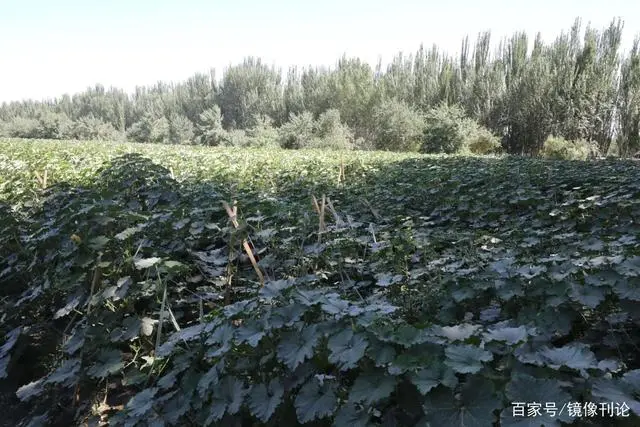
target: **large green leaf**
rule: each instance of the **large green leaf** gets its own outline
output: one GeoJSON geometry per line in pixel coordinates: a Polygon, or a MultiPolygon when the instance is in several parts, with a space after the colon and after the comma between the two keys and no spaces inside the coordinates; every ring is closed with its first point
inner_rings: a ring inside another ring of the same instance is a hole
{"type": "Polygon", "coordinates": [[[395,390],[397,383],[396,377],[387,375],[383,372],[376,372],[372,373],[367,373],[359,375],[355,381],[349,393],[349,401],[356,403],[362,403],[365,405],[370,406],[388,397],[395,390]]]}
{"type": "Polygon", "coordinates": [[[475,379],[466,383],[459,394],[454,394],[450,389],[440,386],[433,390],[427,395],[423,407],[426,418],[430,423],[430,425],[458,427],[493,427],[496,417],[493,412],[503,407],[501,401],[495,394],[490,382],[475,379]]]}
{"type": "Polygon", "coordinates": [[[333,415],[337,407],[338,401],[335,391],[335,385],[331,383],[326,382],[321,386],[316,379],[312,379],[303,386],[298,393],[294,403],[299,422],[303,424],[317,419],[327,417],[333,415]]]}
{"type": "Polygon", "coordinates": [[[120,351],[114,349],[112,350],[105,350],[100,353],[97,358],[97,362],[90,367],[87,372],[90,376],[101,379],[105,378],[122,370],[124,366],[121,353],[120,351]]]}
{"type": "Polygon", "coordinates": [[[252,414],[265,423],[270,419],[281,402],[284,394],[284,388],[278,379],[273,379],[267,384],[258,384],[253,387],[249,395],[248,404],[252,414]]]}
{"type": "Polygon", "coordinates": [[[560,426],[562,422],[571,422],[572,420],[567,409],[562,407],[571,400],[571,396],[560,387],[560,382],[556,380],[535,378],[524,374],[515,374],[506,387],[506,396],[511,404],[501,412],[501,425],[508,426],[530,427],[543,425],[548,426],[560,426]],[[535,403],[541,404],[537,410],[531,405],[535,403]],[[530,408],[533,412],[528,417],[530,408]],[[521,415],[523,409],[525,416],[521,415]]]}
{"type": "Polygon", "coordinates": [[[277,348],[277,358],[284,363],[289,369],[293,370],[308,358],[312,357],[314,349],[318,343],[320,337],[317,325],[310,325],[303,329],[301,333],[291,332],[284,334],[282,340],[277,348]]]}
{"type": "Polygon", "coordinates": [[[483,362],[488,362],[493,360],[493,354],[487,351],[472,345],[451,345],[445,348],[446,359],[445,364],[452,368],[455,372],[465,374],[479,372],[482,368],[483,362]]]}
{"type": "Polygon", "coordinates": [[[346,329],[328,339],[328,348],[330,352],[329,359],[330,362],[338,365],[343,370],[353,369],[363,357],[368,346],[368,342],[364,336],[358,333],[354,333],[352,329],[346,329]]]}

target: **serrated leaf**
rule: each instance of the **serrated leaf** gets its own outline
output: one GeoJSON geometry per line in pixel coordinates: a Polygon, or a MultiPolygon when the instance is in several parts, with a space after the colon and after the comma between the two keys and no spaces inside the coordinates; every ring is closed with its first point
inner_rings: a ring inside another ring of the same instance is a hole
{"type": "Polygon", "coordinates": [[[607,403],[613,402],[619,404],[626,403],[630,410],[640,417],[640,401],[634,395],[634,390],[627,382],[614,379],[599,378],[594,381],[591,391],[592,400],[598,403],[602,402],[607,403]]]}
{"type": "Polygon", "coordinates": [[[514,408],[511,404],[504,409],[501,413],[501,425],[510,426],[519,426],[530,425],[522,423],[533,421],[536,425],[555,426],[559,425],[559,421],[571,422],[572,420],[567,411],[560,412],[561,406],[570,401],[571,397],[568,393],[562,390],[558,381],[551,379],[539,379],[523,374],[515,374],[507,385],[506,390],[506,395],[511,403],[518,402],[530,403],[535,402],[541,403],[543,406],[545,402],[554,402],[557,406],[557,413],[549,412],[542,409],[536,417],[523,418],[518,415],[514,416],[514,408]]]}
{"type": "Polygon", "coordinates": [[[209,416],[206,423],[207,425],[213,421],[217,421],[223,418],[225,414],[235,415],[239,411],[247,392],[241,380],[231,376],[226,376],[214,390],[209,416]]]}
{"type": "Polygon", "coordinates": [[[70,384],[74,383],[77,378],[78,374],[80,370],[81,363],[79,359],[75,358],[67,360],[46,378],[45,384],[54,384],[58,383],[63,384],[70,384]]]}
{"type": "Polygon", "coordinates": [[[157,264],[161,261],[161,258],[156,257],[152,257],[150,258],[140,259],[135,261],[134,264],[135,268],[139,270],[149,268],[157,264]]]}
{"type": "Polygon", "coordinates": [[[513,345],[521,343],[526,341],[528,336],[526,327],[522,326],[517,327],[501,327],[494,329],[489,330],[487,333],[483,334],[483,338],[487,341],[498,341],[507,343],[509,345],[513,345]]]}
{"type": "Polygon", "coordinates": [[[400,375],[406,372],[410,371],[414,372],[430,365],[433,359],[433,355],[428,351],[421,349],[411,350],[403,352],[396,358],[392,361],[387,370],[390,375],[400,375]]]}
{"type": "Polygon", "coordinates": [[[9,353],[16,343],[22,331],[22,327],[17,327],[10,331],[5,335],[5,341],[2,347],[0,347],[0,379],[7,377],[7,369],[10,359],[10,355],[9,353]]]}
{"type": "Polygon", "coordinates": [[[441,327],[439,334],[445,337],[451,341],[463,341],[469,338],[475,334],[479,330],[480,326],[479,325],[465,324],[458,325],[441,327]]]}
{"type": "Polygon", "coordinates": [[[173,388],[176,384],[178,372],[174,371],[172,371],[162,377],[158,380],[157,385],[160,390],[165,390],[173,388]]]}
{"type": "Polygon", "coordinates": [[[73,331],[72,335],[68,339],[65,343],[63,348],[66,353],[70,355],[74,354],[81,348],[82,348],[85,342],[85,329],[82,327],[76,327],[73,331]]]}
{"type": "Polygon", "coordinates": [[[237,330],[235,335],[237,344],[248,343],[252,347],[257,347],[259,343],[266,334],[265,332],[259,329],[259,325],[255,322],[250,322],[245,325],[237,330]]]}
{"type": "Polygon", "coordinates": [[[330,352],[329,358],[329,362],[337,365],[342,370],[346,370],[354,368],[363,357],[368,346],[368,342],[364,336],[353,332],[353,329],[345,329],[345,330],[331,337],[328,341],[328,348],[330,352]]]}
{"type": "Polygon", "coordinates": [[[303,305],[310,307],[316,304],[322,303],[325,298],[325,292],[320,289],[308,290],[296,289],[294,292],[294,297],[296,301],[303,305]]]}
{"type": "Polygon", "coordinates": [[[204,398],[211,392],[213,387],[216,387],[219,383],[221,374],[223,373],[224,367],[224,360],[212,366],[198,381],[197,390],[200,397],[204,398]]]}
{"type": "Polygon", "coordinates": [[[330,294],[326,296],[325,301],[321,305],[322,310],[328,314],[336,316],[336,318],[341,318],[347,315],[349,311],[350,306],[349,302],[340,298],[338,294],[330,294]]]}
{"type": "Polygon", "coordinates": [[[596,308],[599,304],[605,300],[607,289],[606,288],[587,285],[583,285],[573,282],[570,289],[569,294],[572,300],[591,308],[596,308]]]}
{"type": "Polygon", "coordinates": [[[125,408],[130,416],[139,418],[145,416],[151,409],[154,403],[154,398],[158,391],[157,387],[145,389],[138,393],[130,399],[125,408]]]}
{"type": "Polygon", "coordinates": [[[352,404],[348,403],[341,406],[336,413],[334,418],[333,427],[341,427],[345,426],[354,427],[367,427],[371,425],[370,420],[370,416],[366,410],[362,409],[358,409],[352,404]]]}
{"type": "Polygon", "coordinates": [[[165,357],[170,355],[175,347],[175,345],[181,341],[189,342],[190,341],[200,337],[201,334],[205,328],[205,324],[197,324],[192,326],[181,329],[181,330],[170,335],[166,342],[161,345],[158,349],[155,355],[156,357],[161,358],[165,357]]]}
{"type": "Polygon", "coordinates": [[[640,369],[636,369],[627,372],[623,375],[622,380],[625,383],[637,394],[640,394],[640,369]]]}
{"type": "Polygon", "coordinates": [[[403,275],[395,275],[388,273],[380,273],[376,275],[376,286],[383,287],[387,287],[394,284],[399,283],[403,280],[403,275]]]}
{"type": "Polygon", "coordinates": [[[441,384],[442,384],[449,388],[453,388],[457,383],[457,378],[452,370],[443,365],[437,365],[433,367],[425,369],[421,369],[413,373],[409,377],[410,381],[417,387],[420,393],[424,395],[428,393],[434,388],[441,384]]]}
{"type": "Polygon", "coordinates": [[[267,422],[272,416],[282,401],[284,393],[284,388],[278,379],[273,379],[267,384],[259,384],[253,387],[249,395],[248,404],[251,411],[251,414],[263,422],[267,422]]]}
{"type": "Polygon", "coordinates": [[[303,424],[311,421],[333,415],[337,407],[338,401],[335,391],[335,385],[328,383],[324,383],[321,387],[316,379],[312,379],[305,384],[300,390],[297,395],[294,402],[298,421],[303,424]]]}
{"type": "Polygon", "coordinates": [[[276,298],[281,296],[283,291],[290,288],[294,285],[294,281],[290,280],[279,280],[275,281],[267,281],[264,285],[260,290],[258,294],[261,298],[271,299],[276,298]]]}
{"type": "Polygon", "coordinates": [[[35,416],[30,419],[29,423],[24,426],[26,427],[45,427],[49,425],[50,417],[49,418],[49,413],[48,411],[38,416],[35,416]]]}
{"type": "Polygon", "coordinates": [[[69,298],[65,306],[57,310],[53,317],[55,319],[57,319],[66,316],[78,306],[81,300],[81,295],[76,295],[69,298]]]}
{"type": "Polygon", "coordinates": [[[423,408],[426,418],[432,426],[471,427],[493,427],[495,417],[493,412],[502,407],[502,403],[494,394],[492,384],[481,379],[475,379],[465,384],[459,395],[455,395],[452,391],[441,386],[433,390],[427,395],[423,408]]]}
{"type": "Polygon", "coordinates": [[[469,373],[476,373],[482,369],[482,362],[488,362],[493,360],[493,354],[490,352],[475,346],[469,345],[451,345],[445,348],[445,352],[446,358],[445,363],[458,373],[468,374],[469,373]]]}
{"type": "Polygon", "coordinates": [[[377,372],[373,373],[365,373],[358,376],[355,381],[349,393],[349,401],[353,403],[362,403],[366,406],[370,406],[388,397],[395,390],[397,383],[396,377],[387,375],[384,373],[377,372]]]}
{"type": "Polygon", "coordinates": [[[124,366],[121,351],[113,349],[115,350],[103,350],[98,356],[98,361],[87,370],[88,375],[95,378],[105,378],[112,374],[116,373],[122,370],[124,366]]]}
{"type": "Polygon", "coordinates": [[[163,266],[169,270],[173,270],[176,271],[181,270],[186,268],[188,267],[184,264],[178,261],[172,260],[164,260],[162,263],[163,266]]]}
{"type": "Polygon", "coordinates": [[[224,354],[232,349],[233,340],[237,330],[235,327],[228,323],[224,323],[216,328],[209,338],[207,339],[206,344],[211,346],[210,350],[207,353],[207,357],[214,358],[224,354]],[[217,346],[212,344],[219,344],[217,346]]]}
{"type": "Polygon", "coordinates": [[[112,342],[130,341],[135,339],[139,337],[141,326],[141,320],[136,316],[129,316],[124,319],[121,327],[116,329],[112,332],[110,337],[112,342]]]}
{"type": "Polygon", "coordinates": [[[626,259],[615,267],[616,271],[622,275],[628,277],[636,277],[640,276],[640,256],[633,256],[626,259]]]}
{"type": "Polygon", "coordinates": [[[579,343],[572,343],[563,347],[553,348],[548,347],[540,350],[538,353],[543,361],[549,366],[555,369],[565,366],[576,370],[597,368],[598,363],[594,353],[590,349],[588,345],[579,343]]]}
{"type": "Polygon", "coordinates": [[[24,402],[29,400],[34,397],[39,396],[44,390],[44,382],[46,378],[42,378],[22,386],[16,391],[16,395],[20,401],[24,402]]]}
{"type": "Polygon", "coordinates": [[[384,366],[392,362],[396,357],[396,352],[395,348],[391,345],[385,344],[375,340],[372,343],[371,341],[367,350],[367,356],[375,362],[375,366],[378,367],[384,366]]]}
{"type": "Polygon", "coordinates": [[[312,325],[303,329],[301,333],[289,332],[283,334],[283,338],[277,348],[277,358],[286,365],[289,369],[293,370],[308,358],[313,355],[313,351],[319,340],[320,336],[316,325],[312,325]]]}
{"type": "Polygon", "coordinates": [[[88,247],[95,251],[98,251],[102,249],[108,244],[111,239],[103,235],[102,236],[98,236],[91,239],[90,239],[88,243],[88,247]]]}
{"type": "Polygon", "coordinates": [[[125,240],[130,237],[136,233],[141,230],[137,227],[129,227],[114,236],[116,239],[121,240],[125,240]]]}

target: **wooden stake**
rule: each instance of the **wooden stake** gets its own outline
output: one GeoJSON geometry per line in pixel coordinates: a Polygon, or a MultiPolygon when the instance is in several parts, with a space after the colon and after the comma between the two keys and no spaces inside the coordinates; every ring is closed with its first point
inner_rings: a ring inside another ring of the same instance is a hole
{"type": "MultiPolygon", "coordinates": [[[[264,286],[264,276],[257,264],[257,263],[247,239],[243,239],[242,245],[246,253],[249,258],[254,269],[260,280],[261,286],[264,286]]],[[[237,206],[234,200],[234,205],[232,209],[227,202],[223,200],[223,205],[232,223],[237,230],[239,228],[239,224],[237,220],[237,206]]]]}
{"type": "Polygon", "coordinates": [[[327,206],[334,217],[335,220],[338,226],[342,226],[345,224],[338,214],[330,198],[327,198],[327,206]]]}
{"type": "Polygon", "coordinates": [[[325,218],[326,195],[322,195],[322,202],[323,203],[319,204],[317,198],[312,194],[312,199],[313,205],[315,209],[319,216],[318,237],[318,242],[322,241],[321,240],[321,233],[326,230],[326,226],[324,216],[325,218]]]}

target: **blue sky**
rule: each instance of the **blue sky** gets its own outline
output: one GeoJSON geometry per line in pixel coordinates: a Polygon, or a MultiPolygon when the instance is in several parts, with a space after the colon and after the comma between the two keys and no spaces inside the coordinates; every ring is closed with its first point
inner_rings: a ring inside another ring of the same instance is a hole
{"type": "Polygon", "coordinates": [[[427,47],[434,43],[452,53],[458,51],[462,37],[468,33],[473,40],[478,32],[491,29],[494,41],[517,30],[524,30],[532,35],[539,30],[546,40],[551,40],[562,30],[568,30],[577,15],[597,28],[605,27],[614,17],[621,17],[625,23],[623,46],[628,49],[635,35],[640,33],[640,0],[539,0],[533,1],[511,0],[414,0],[340,0],[305,1],[301,0],[235,0],[221,1],[189,0],[0,0],[0,102],[28,98],[40,99],[78,92],[97,83],[116,86],[131,92],[136,85],[153,84],[159,80],[170,81],[184,80],[196,72],[216,68],[219,76],[225,67],[251,54],[282,67],[293,65],[332,65],[343,53],[363,58],[374,65],[380,57],[384,64],[400,51],[414,53],[422,41],[427,47]]]}

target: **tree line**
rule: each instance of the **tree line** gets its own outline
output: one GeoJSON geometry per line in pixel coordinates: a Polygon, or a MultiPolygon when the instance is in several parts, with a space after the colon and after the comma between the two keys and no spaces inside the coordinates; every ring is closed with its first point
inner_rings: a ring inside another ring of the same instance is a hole
{"type": "Polygon", "coordinates": [[[219,81],[214,71],[196,74],[184,82],[136,88],[134,94],[98,85],[74,96],[65,95],[54,100],[13,102],[0,105],[0,134],[11,137],[68,139],[125,139],[142,142],[263,147],[277,145],[286,148],[326,147],[450,153],[465,150],[484,153],[502,150],[511,154],[537,155],[550,140],[588,146],[601,155],[612,154],[628,156],[640,151],[640,38],[636,37],[630,52],[621,53],[622,20],[614,19],[606,29],[584,28],[578,18],[570,29],[546,44],[539,34],[530,42],[528,34],[520,31],[492,46],[490,32],[481,33],[473,43],[465,36],[459,56],[453,57],[435,46],[426,49],[422,44],[413,55],[397,54],[388,66],[372,66],[358,58],[340,57],[335,67],[290,68],[286,73],[253,57],[227,69],[219,81]]]}

